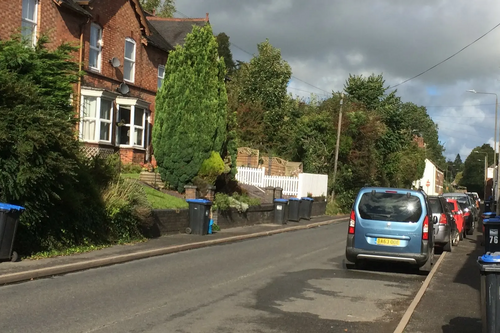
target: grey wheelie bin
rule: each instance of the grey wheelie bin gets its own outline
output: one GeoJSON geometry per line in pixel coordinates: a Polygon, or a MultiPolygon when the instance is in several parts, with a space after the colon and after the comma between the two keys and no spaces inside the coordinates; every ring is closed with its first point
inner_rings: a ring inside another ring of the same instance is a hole
{"type": "Polygon", "coordinates": [[[500,252],[500,233],[499,235],[500,227],[500,217],[496,216],[487,219],[483,219],[484,233],[484,239],[485,253],[500,252]]]}
{"type": "Polygon", "coordinates": [[[279,224],[286,224],[288,219],[288,200],[286,199],[274,199],[274,223],[279,224]]]}
{"type": "Polygon", "coordinates": [[[480,301],[482,324],[482,333],[500,333],[500,321],[498,320],[500,317],[500,295],[498,291],[500,287],[500,252],[495,253],[488,253],[478,258],[478,263],[480,270],[481,282],[480,297],[480,301]]]}
{"type": "Polygon", "coordinates": [[[211,200],[201,199],[189,199],[185,201],[187,201],[189,205],[189,226],[186,230],[186,233],[190,234],[205,235],[208,233],[209,224],[210,220],[210,211],[212,204],[211,200]]]}
{"type": "Polygon", "coordinates": [[[290,198],[288,204],[288,221],[299,222],[300,218],[299,212],[300,204],[301,200],[297,198],[290,198]]]}
{"type": "Polygon", "coordinates": [[[19,218],[21,214],[25,209],[24,207],[9,204],[5,203],[0,203],[0,260],[7,260],[16,261],[18,260],[18,256],[17,252],[13,251],[13,246],[17,229],[19,218]]]}
{"type": "Polygon", "coordinates": [[[303,219],[310,220],[312,211],[312,205],[314,200],[312,198],[306,197],[302,197],[301,199],[300,206],[300,210],[299,208],[300,214],[300,219],[303,219]]]}

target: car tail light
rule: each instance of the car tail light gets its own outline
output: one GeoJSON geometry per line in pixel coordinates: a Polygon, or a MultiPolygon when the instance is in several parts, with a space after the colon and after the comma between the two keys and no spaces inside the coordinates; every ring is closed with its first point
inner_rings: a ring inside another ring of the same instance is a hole
{"type": "Polygon", "coordinates": [[[355,214],[354,210],[352,210],[350,216],[349,225],[348,234],[354,234],[355,232],[355,222],[356,224],[355,218],[355,214]]]}
{"type": "Polygon", "coordinates": [[[447,224],[447,221],[446,216],[443,212],[440,217],[439,224],[447,224]]]}
{"type": "Polygon", "coordinates": [[[422,239],[424,240],[428,240],[429,238],[429,220],[428,216],[426,216],[423,223],[422,235],[422,239]]]}

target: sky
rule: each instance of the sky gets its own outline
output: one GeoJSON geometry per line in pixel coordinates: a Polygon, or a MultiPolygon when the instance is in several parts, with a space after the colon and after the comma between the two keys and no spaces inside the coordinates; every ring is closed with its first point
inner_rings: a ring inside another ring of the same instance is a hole
{"type": "Polygon", "coordinates": [[[472,149],[485,143],[494,146],[495,108],[496,94],[500,94],[500,27],[495,28],[500,22],[500,1],[494,0],[326,0],[176,0],[177,17],[204,17],[208,13],[214,33],[224,32],[230,37],[232,55],[235,60],[248,61],[257,53],[257,45],[268,38],[271,44],[281,50],[282,56],[292,67],[292,79],[289,86],[289,93],[303,97],[315,94],[322,99],[342,90],[349,75],[383,75],[386,85],[394,88],[403,101],[427,107],[427,112],[439,128],[439,138],[445,149],[445,157],[453,161],[458,153],[464,161],[472,149]],[[426,73],[404,83],[400,83],[427,70],[453,55],[471,43],[467,48],[426,73]],[[473,90],[490,94],[475,94],[467,91],[473,90]]]}

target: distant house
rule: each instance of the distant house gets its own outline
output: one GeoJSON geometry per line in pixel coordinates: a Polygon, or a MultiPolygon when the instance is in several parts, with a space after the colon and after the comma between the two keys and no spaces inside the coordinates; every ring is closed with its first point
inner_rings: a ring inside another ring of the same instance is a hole
{"type": "Polygon", "coordinates": [[[156,17],[142,9],[139,0],[1,0],[0,5],[2,16],[0,23],[0,39],[6,39],[16,32],[21,32],[33,45],[42,33],[47,34],[51,42],[48,46],[51,50],[65,41],[79,47],[79,51],[74,54],[74,60],[82,64],[81,69],[86,74],[75,87],[74,102],[80,116],[80,122],[78,128],[80,140],[84,142],[87,155],[108,154],[119,151],[123,163],[140,163],[151,160],[151,135],[154,118],[156,93],[163,81],[168,54],[176,45],[183,44],[186,36],[192,29],[192,25],[203,25],[208,23],[208,13],[204,19],[165,19],[156,17]]]}
{"type": "Polygon", "coordinates": [[[422,187],[425,192],[429,195],[436,195],[443,194],[444,178],[444,174],[443,170],[439,169],[436,164],[429,160],[430,159],[425,159],[425,167],[423,175],[421,179],[414,181],[412,185],[416,188],[422,187]]]}

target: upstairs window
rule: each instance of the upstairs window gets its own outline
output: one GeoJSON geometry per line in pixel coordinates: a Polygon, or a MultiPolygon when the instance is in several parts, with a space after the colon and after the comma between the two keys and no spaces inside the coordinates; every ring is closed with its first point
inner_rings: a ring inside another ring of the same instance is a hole
{"type": "Polygon", "coordinates": [[[102,48],[101,50],[102,40],[102,31],[101,27],[95,24],[91,24],[90,33],[90,38],[89,61],[89,68],[100,72],[101,68],[101,54],[102,48]]]}
{"type": "Polygon", "coordinates": [[[135,62],[136,44],[134,40],[130,38],[127,38],[125,42],[124,66],[123,75],[124,73],[124,80],[131,82],[134,82],[135,76],[135,62]]]}
{"type": "Polygon", "coordinates": [[[157,89],[161,88],[164,79],[165,73],[165,66],[161,65],[158,68],[157,89]]]}
{"type": "Polygon", "coordinates": [[[38,0],[23,0],[22,5],[22,22],[21,26],[22,30],[21,30],[23,38],[33,46],[36,44],[37,17],[38,4],[38,0]]]}

